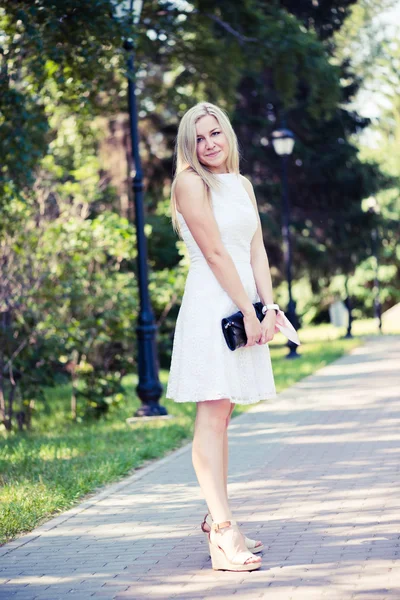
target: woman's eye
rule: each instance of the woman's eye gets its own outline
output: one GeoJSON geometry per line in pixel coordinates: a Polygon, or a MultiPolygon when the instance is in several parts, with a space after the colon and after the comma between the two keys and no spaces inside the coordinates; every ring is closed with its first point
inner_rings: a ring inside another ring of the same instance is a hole
{"type": "Polygon", "coordinates": [[[217,135],[221,133],[218,131],[215,132],[213,132],[213,135],[217,135]]]}
{"type": "Polygon", "coordinates": [[[202,138],[197,138],[197,142],[200,142],[202,138]]]}

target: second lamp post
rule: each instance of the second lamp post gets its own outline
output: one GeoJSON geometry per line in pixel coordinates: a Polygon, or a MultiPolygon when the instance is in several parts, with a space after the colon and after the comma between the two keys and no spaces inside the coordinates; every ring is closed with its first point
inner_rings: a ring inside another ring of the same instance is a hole
{"type": "MultiPolygon", "coordinates": [[[[282,235],[283,239],[285,268],[288,287],[289,302],[286,315],[295,328],[298,328],[299,322],[296,314],[295,303],[292,296],[292,256],[290,226],[290,209],[288,187],[288,177],[287,172],[288,158],[292,153],[295,141],[293,133],[287,129],[277,129],[272,134],[272,142],[275,152],[282,158],[282,190],[283,206],[282,235]]],[[[296,358],[300,356],[297,353],[297,345],[288,340],[289,353],[286,358],[296,358]]]]}
{"type": "MultiPolygon", "coordinates": [[[[379,333],[382,333],[382,319],[380,297],[379,267],[378,248],[378,231],[377,226],[375,223],[371,233],[371,250],[374,261],[374,315],[378,324],[379,333]]],[[[367,199],[367,211],[376,218],[379,212],[379,206],[376,198],[373,196],[367,199]]]]}

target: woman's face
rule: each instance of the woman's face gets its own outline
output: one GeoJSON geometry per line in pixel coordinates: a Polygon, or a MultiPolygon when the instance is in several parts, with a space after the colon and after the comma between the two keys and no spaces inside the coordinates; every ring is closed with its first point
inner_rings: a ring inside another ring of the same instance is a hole
{"type": "Polygon", "coordinates": [[[217,119],[211,115],[206,115],[198,120],[196,124],[197,146],[197,156],[200,162],[211,171],[217,173],[225,173],[227,170],[226,162],[228,157],[229,151],[228,141],[219,124],[217,119]]]}

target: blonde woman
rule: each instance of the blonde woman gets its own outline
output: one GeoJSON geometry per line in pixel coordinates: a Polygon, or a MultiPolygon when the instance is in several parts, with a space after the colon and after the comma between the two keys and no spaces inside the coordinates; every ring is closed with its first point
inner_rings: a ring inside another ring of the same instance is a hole
{"type": "Polygon", "coordinates": [[[239,173],[239,157],[237,139],[226,113],[213,104],[202,102],[187,111],[180,122],[177,138],[177,168],[172,187],[171,209],[173,224],[187,245],[191,262],[175,330],[167,397],[177,402],[197,402],[197,410],[192,455],[195,472],[209,511],[201,527],[208,537],[213,569],[248,571],[260,568],[261,560],[256,554],[262,550],[262,542],[244,537],[233,519],[227,494],[228,448],[227,428],[235,404],[250,404],[275,396],[275,387],[267,343],[274,337],[276,316],[269,265],[265,249],[256,201],[251,183],[239,173]],[[220,320],[239,310],[243,311],[247,345],[232,352],[225,343],[220,320]],[[261,324],[257,317],[253,305],[258,300],[268,307],[261,324]]]}

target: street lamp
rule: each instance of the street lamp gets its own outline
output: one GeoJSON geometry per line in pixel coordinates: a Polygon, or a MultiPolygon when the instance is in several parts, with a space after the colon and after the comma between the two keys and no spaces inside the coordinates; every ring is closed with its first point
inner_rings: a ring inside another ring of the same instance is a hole
{"type": "MultiPolygon", "coordinates": [[[[382,333],[381,302],[380,304],[380,284],[378,274],[379,269],[378,248],[378,235],[377,228],[375,225],[371,231],[371,249],[374,260],[374,315],[378,322],[379,333],[382,333]]],[[[366,202],[368,213],[375,216],[379,213],[379,206],[375,197],[371,196],[366,202]]]]}
{"type": "Polygon", "coordinates": [[[353,317],[352,312],[352,304],[349,292],[348,281],[348,276],[346,276],[344,285],[345,289],[346,297],[344,301],[345,306],[348,312],[348,323],[345,339],[353,339],[352,330],[353,317]]]}
{"type": "MultiPolygon", "coordinates": [[[[131,185],[132,185],[135,210],[135,221],[137,240],[137,261],[140,304],[137,328],[136,328],[138,344],[138,370],[139,380],[136,391],[143,405],[135,412],[135,417],[167,415],[167,410],[158,403],[162,393],[162,388],[158,375],[158,362],[155,338],[157,329],[149,298],[147,259],[147,244],[144,231],[143,188],[143,175],[139,147],[135,86],[134,53],[135,46],[133,39],[125,39],[124,48],[127,53],[128,91],[130,131],[132,150],[135,172],[131,185]]],[[[131,0],[126,2],[115,1],[115,11],[117,18],[128,17],[134,27],[138,24],[143,4],[142,0],[131,0]]]]}
{"type": "MultiPolygon", "coordinates": [[[[290,210],[288,188],[288,178],[287,174],[288,168],[288,158],[292,153],[295,141],[294,134],[289,130],[284,128],[276,130],[271,134],[272,142],[275,152],[282,157],[282,187],[283,209],[282,234],[283,239],[285,268],[288,285],[289,302],[287,312],[287,317],[296,329],[299,327],[299,322],[296,314],[295,303],[292,297],[292,282],[291,267],[292,257],[290,227],[290,210]]],[[[300,357],[297,353],[297,345],[288,340],[289,353],[286,357],[290,359],[300,357]]]]}

